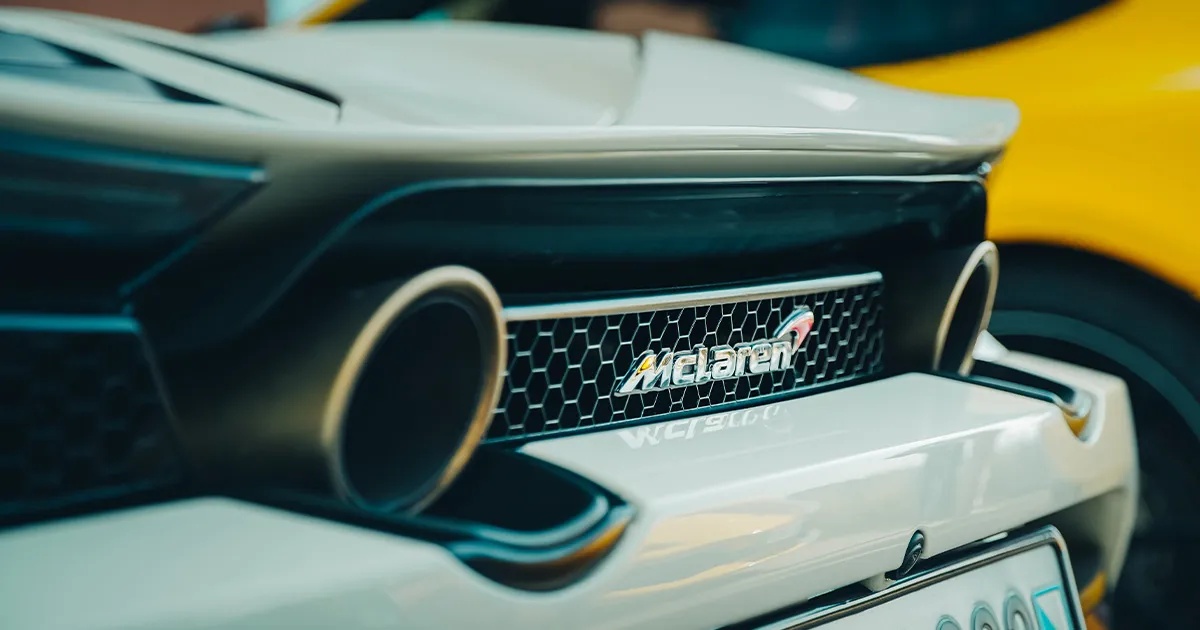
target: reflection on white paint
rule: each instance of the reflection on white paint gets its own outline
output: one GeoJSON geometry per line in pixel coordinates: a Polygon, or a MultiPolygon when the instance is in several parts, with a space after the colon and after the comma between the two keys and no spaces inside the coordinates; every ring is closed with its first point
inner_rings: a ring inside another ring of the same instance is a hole
{"type": "Polygon", "coordinates": [[[791,88],[792,93],[828,111],[841,112],[849,111],[858,102],[858,96],[851,93],[835,90],[820,86],[812,84],[808,85],[797,85],[791,88]]]}
{"type": "Polygon", "coordinates": [[[698,436],[733,429],[755,426],[761,421],[769,421],[778,415],[781,409],[780,403],[705,416],[693,417],[647,425],[617,431],[616,435],[632,449],[638,449],[648,446],[655,446],[667,441],[694,439],[698,436]]]}

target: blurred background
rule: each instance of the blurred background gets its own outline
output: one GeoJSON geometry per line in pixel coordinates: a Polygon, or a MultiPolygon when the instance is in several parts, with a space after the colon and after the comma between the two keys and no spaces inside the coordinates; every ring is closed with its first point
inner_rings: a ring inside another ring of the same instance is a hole
{"type": "Polygon", "coordinates": [[[188,32],[259,27],[270,24],[337,19],[341,20],[438,18],[481,19],[636,33],[652,29],[719,38],[836,66],[854,66],[910,59],[990,44],[1038,30],[1106,3],[1101,0],[821,0],[268,0],[0,0],[0,6],[26,6],[84,12],[188,32]]]}
{"type": "Polygon", "coordinates": [[[0,0],[0,6],[21,6],[79,12],[133,21],[164,28],[189,32],[204,30],[219,21],[234,16],[248,25],[262,25],[266,23],[267,0],[0,0]]]}

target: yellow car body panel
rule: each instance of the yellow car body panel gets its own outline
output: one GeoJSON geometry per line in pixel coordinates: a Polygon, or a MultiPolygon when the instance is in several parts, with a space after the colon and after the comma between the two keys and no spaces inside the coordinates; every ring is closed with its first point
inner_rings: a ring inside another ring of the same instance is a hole
{"type": "Polygon", "coordinates": [[[957,94],[1008,98],[1018,103],[1022,113],[1020,130],[996,169],[991,185],[990,236],[1000,242],[1049,244],[1083,249],[1136,266],[1200,298],[1200,43],[1200,3],[1195,0],[1118,0],[1086,14],[1042,31],[992,46],[931,59],[860,69],[864,74],[907,87],[957,94]]]}

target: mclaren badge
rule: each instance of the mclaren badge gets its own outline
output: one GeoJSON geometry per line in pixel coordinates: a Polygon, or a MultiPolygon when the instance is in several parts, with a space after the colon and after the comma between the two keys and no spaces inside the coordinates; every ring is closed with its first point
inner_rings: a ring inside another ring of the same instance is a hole
{"type": "Polygon", "coordinates": [[[760,374],[793,369],[796,358],[815,323],[815,317],[810,308],[802,306],[786,317],[771,338],[755,340],[734,345],[698,346],[691,350],[678,351],[664,350],[646,350],[635,362],[627,374],[619,383],[614,394],[621,396],[700,384],[713,381],[739,378],[748,374],[760,374]]]}

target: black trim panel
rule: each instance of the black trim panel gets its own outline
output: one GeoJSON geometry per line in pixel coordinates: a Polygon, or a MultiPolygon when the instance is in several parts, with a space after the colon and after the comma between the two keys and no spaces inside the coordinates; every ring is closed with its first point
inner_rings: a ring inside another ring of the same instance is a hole
{"type": "Polygon", "coordinates": [[[246,329],[295,288],[303,291],[344,290],[411,274],[440,264],[460,264],[484,273],[502,294],[626,293],[751,282],[864,263],[890,254],[977,242],[984,232],[986,193],[981,179],[968,174],[900,177],[627,180],[525,179],[440,180],[411,184],[364,200],[353,210],[357,193],[346,193],[347,209],[297,207],[287,214],[289,221],[254,238],[228,230],[210,235],[198,247],[135,297],[145,325],[164,352],[224,340],[246,329]]]}
{"type": "Polygon", "coordinates": [[[413,516],[394,513],[371,513],[326,498],[275,491],[267,491],[236,494],[237,498],[361,527],[440,544],[481,575],[508,587],[529,591],[548,591],[566,587],[585,575],[613,550],[634,516],[634,509],[620,498],[579,475],[521,453],[498,448],[481,448],[451,489],[423,513],[413,516]]]}
{"type": "Polygon", "coordinates": [[[263,170],[253,165],[217,163],[42,137],[0,129],[0,199],[4,199],[0,220],[0,267],[21,273],[9,273],[0,306],[18,310],[54,310],[62,305],[86,301],[117,303],[121,295],[147,279],[207,226],[256,191],[267,180],[263,170]]]}

